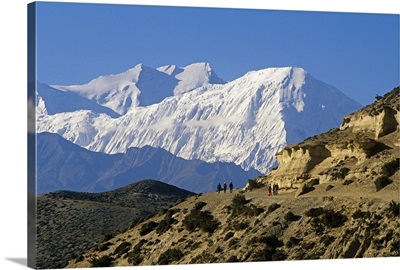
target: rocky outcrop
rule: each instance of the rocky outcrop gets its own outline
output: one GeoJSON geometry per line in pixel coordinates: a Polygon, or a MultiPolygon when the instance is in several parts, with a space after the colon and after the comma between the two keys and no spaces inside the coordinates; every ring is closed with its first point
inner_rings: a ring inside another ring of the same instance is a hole
{"type": "Polygon", "coordinates": [[[345,130],[351,128],[353,132],[371,132],[375,134],[375,138],[379,138],[393,132],[398,128],[400,120],[400,115],[398,111],[388,106],[383,106],[381,111],[371,115],[372,114],[363,113],[355,114],[344,117],[343,122],[340,128],[341,130],[345,130]]]}
{"type": "MultiPolygon", "coordinates": [[[[386,136],[399,131],[400,116],[399,109],[399,87],[387,94],[380,100],[363,109],[345,117],[340,128],[331,130],[323,134],[306,139],[303,143],[288,146],[276,155],[279,166],[264,177],[259,178],[257,181],[264,184],[278,184],[280,188],[288,190],[298,189],[301,191],[308,180],[313,178],[317,178],[323,183],[339,179],[343,179],[347,176],[342,172],[348,170],[343,165],[347,163],[356,164],[361,164],[373,156],[382,151],[392,147],[385,144],[387,143],[386,136]]],[[[394,142],[391,138],[391,145],[398,146],[398,139],[394,138],[394,142]]]]}

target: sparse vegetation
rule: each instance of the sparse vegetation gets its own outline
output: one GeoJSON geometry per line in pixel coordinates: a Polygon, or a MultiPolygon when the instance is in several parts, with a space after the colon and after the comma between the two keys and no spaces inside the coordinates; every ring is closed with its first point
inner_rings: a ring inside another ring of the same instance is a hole
{"type": "Polygon", "coordinates": [[[389,204],[388,209],[387,207],[386,211],[390,217],[396,217],[398,218],[400,214],[400,203],[392,200],[389,204]]]}
{"type": "Polygon", "coordinates": [[[299,220],[301,217],[302,216],[298,216],[294,214],[290,211],[286,213],[284,217],[285,220],[290,223],[291,222],[299,220]]]}
{"type": "Polygon", "coordinates": [[[388,185],[392,183],[393,181],[388,178],[389,177],[383,176],[381,176],[377,178],[374,182],[376,190],[376,192],[377,192],[384,188],[388,185]]]}
{"type": "Polygon", "coordinates": [[[277,203],[274,203],[272,204],[268,207],[267,214],[274,212],[274,211],[280,207],[281,207],[281,205],[277,203]]]}
{"type": "Polygon", "coordinates": [[[333,179],[344,179],[347,175],[350,170],[350,169],[346,167],[342,167],[339,171],[333,172],[332,175],[333,179]]]}
{"type": "Polygon", "coordinates": [[[167,211],[164,217],[157,226],[156,229],[156,233],[159,235],[163,234],[171,228],[174,223],[175,225],[178,221],[172,217],[177,211],[180,211],[177,209],[171,209],[167,211]]]}
{"type": "Polygon", "coordinates": [[[113,266],[114,262],[114,260],[111,256],[105,255],[104,256],[98,257],[92,257],[89,261],[91,265],[91,267],[109,267],[113,266]]]}
{"type": "Polygon", "coordinates": [[[148,222],[142,225],[141,229],[140,230],[140,235],[142,236],[146,235],[155,229],[158,225],[159,224],[153,221],[149,221],[151,222],[148,222]]]}
{"type": "Polygon", "coordinates": [[[224,240],[225,241],[226,241],[230,239],[234,234],[233,232],[229,232],[225,235],[224,240]]]}
{"type": "Polygon", "coordinates": [[[351,184],[355,181],[348,179],[344,181],[343,184],[344,185],[346,186],[351,184]]]}
{"type": "Polygon", "coordinates": [[[206,205],[208,204],[206,203],[201,201],[196,203],[194,208],[198,210],[202,210],[202,208],[206,205]]]}
{"type": "Polygon", "coordinates": [[[257,207],[253,204],[247,205],[250,201],[251,200],[247,200],[243,194],[236,194],[232,200],[232,203],[230,207],[231,211],[231,215],[232,217],[241,216],[249,217],[250,216],[257,216],[263,212],[264,212],[264,208],[257,207]]]}
{"type": "Polygon", "coordinates": [[[388,177],[389,177],[396,173],[397,170],[399,170],[399,163],[400,159],[398,158],[384,164],[382,167],[382,175],[388,177]]]}
{"type": "Polygon", "coordinates": [[[216,261],[217,259],[217,257],[216,257],[210,253],[205,251],[202,252],[202,253],[194,257],[190,262],[192,264],[197,263],[201,263],[203,264],[208,263],[212,263],[216,261]]]}
{"type": "Polygon", "coordinates": [[[167,265],[180,260],[184,255],[181,250],[173,248],[174,249],[169,249],[162,253],[159,258],[158,260],[158,264],[163,265],[167,265]]]}
{"type": "Polygon", "coordinates": [[[326,191],[327,191],[331,190],[334,186],[333,185],[329,185],[326,187],[326,191]]]}
{"type": "Polygon", "coordinates": [[[198,228],[203,230],[205,232],[213,233],[218,227],[220,223],[212,216],[210,212],[205,211],[201,211],[197,209],[192,209],[190,213],[184,218],[183,223],[184,227],[189,231],[191,232],[198,228]]]}
{"type": "Polygon", "coordinates": [[[371,217],[371,213],[368,211],[369,212],[364,212],[358,209],[358,210],[355,211],[352,216],[353,219],[358,219],[363,218],[366,219],[364,218],[369,218],[371,217]]]}
{"type": "Polygon", "coordinates": [[[285,245],[287,248],[291,248],[298,245],[302,240],[302,239],[291,236],[288,241],[287,241],[285,245]]]}
{"type": "Polygon", "coordinates": [[[119,256],[128,252],[132,245],[131,243],[127,242],[126,243],[125,241],[121,243],[115,250],[113,254],[119,256]]]}

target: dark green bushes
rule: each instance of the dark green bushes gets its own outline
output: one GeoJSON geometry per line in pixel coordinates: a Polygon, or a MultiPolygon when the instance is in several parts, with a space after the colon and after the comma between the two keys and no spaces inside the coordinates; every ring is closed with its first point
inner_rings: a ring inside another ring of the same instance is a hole
{"type": "Polygon", "coordinates": [[[246,200],[245,196],[242,194],[236,194],[232,200],[232,205],[237,206],[241,206],[247,204],[247,203],[251,201],[250,200],[246,200]]]}
{"type": "Polygon", "coordinates": [[[288,212],[284,215],[284,219],[288,222],[290,223],[291,222],[299,220],[301,217],[302,216],[298,216],[294,214],[290,211],[288,212]]]}
{"type": "Polygon", "coordinates": [[[349,168],[344,167],[342,168],[338,171],[334,172],[331,174],[334,180],[335,179],[344,179],[347,175],[350,170],[349,168]]]}
{"type": "Polygon", "coordinates": [[[386,211],[390,217],[399,217],[400,213],[400,203],[396,203],[396,202],[392,200],[389,204],[388,209],[387,207],[386,211]]]}
{"type": "Polygon", "coordinates": [[[164,217],[157,226],[156,229],[157,234],[160,235],[169,230],[172,226],[172,225],[177,223],[178,221],[172,217],[177,211],[179,211],[178,209],[174,209],[174,210],[171,209],[167,211],[164,217]]]}
{"type": "Polygon", "coordinates": [[[385,176],[382,176],[378,177],[374,182],[377,193],[379,191],[385,187],[393,182],[393,181],[388,178],[388,177],[385,176]]]}
{"type": "Polygon", "coordinates": [[[286,242],[285,246],[288,248],[290,248],[298,245],[302,240],[303,239],[292,237],[291,236],[287,242],[286,242]]]}
{"type": "Polygon", "coordinates": [[[247,216],[245,217],[253,216],[257,216],[263,212],[264,212],[264,209],[262,208],[257,207],[253,204],[247,205],[250,201],[251,200],[246,200],[245,196],[242,194],[236,194],[232,200],[232,203],[230,208],[232,212],[231,213],[232,217],[241,216],[247,216]]]}
{"type": "Polygon", "coordinates": [[[389,177],[393,175],[398,169],[399,171],[399,163],[400,159],[398,158],[384,164],[382,167],[382,175],[389,177]]]}
{"type": "Polygon", "coordinates": [[[274,203],[272,204],[268,207],[267,214],[271,213],[273,212],[281,206],[281,205],[278,204],[278,203],[274,203]]]}
{"type": "Polygon", "coordinates": [[[191,232],[198,228],[204,231],[205,232],[213,233],[218,227],[220,223],[212,216],[210,212],[202,211],[201,211],[197,209],[192,209],[190,213],[184,218],[183,223],[184,227],[189,231],[191,232]]]}
{"type": "Polygon", "coordinates": [[[224,240],[225,241],[226,241],[230,239],[234,234],[233,232],[229,232],[225,235],[224,240]]]}
{"type": "Polygon", "coordinates": [[[320,207],[316,208],[312,208],[305,212],[305,216],[311,217],[311,223],[314,229],[317,234],[322,234],[324,231],[324,227],[331,228],[336,228],[340,227],[347,221],[347,217],[339,212],[335,212],[334,210],[327,209],[321,208],[323,207],[320,207]]]}
{"type": "Polygon", "coordinates": [[[159,258],[158,260],[158,264],[163,265],[167,265],[180,260],[185,255],[179,249],[175,249],[169,249],[162,253],[159,258]]]}
{"type": "Polygon", "coordinates": [[[195,205],[195,209],[199,210],[203,210],[202,209],[206,204],[207,206],[207,203],[200,201],[201,202],[197,202],[195,205]]]}
{"type": "Polygon", "coordinates": [[[132,245],[131,243],[127,242],[122,242],[115,250],[113,254],[119,256],[128,252],[132,245]]]}
{"type": "Polygon", "coordinates": [[[141,228],[139,233],[140,233],[141,237],[142,236],[146,235],[155,229],[158,225],[159,224],[153,221],[150,221],[150,222],[143,224],[141,228]]]}
{"type": "Polygon", "coordinates": [[[111,256],[105,255],[101,257],[92,257],[89,261],[91,265],[90,267],[109,267],[113,266],[114,262],[114,260],[111,256]]]}

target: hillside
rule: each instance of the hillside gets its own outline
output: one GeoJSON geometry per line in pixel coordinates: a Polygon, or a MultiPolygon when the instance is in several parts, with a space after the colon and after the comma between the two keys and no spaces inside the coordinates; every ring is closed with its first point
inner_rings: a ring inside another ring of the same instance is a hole
{"type": "Polygon", "coordinates": [[[399,239],[400,229],[398,225],[400,176],[399,169],[399,88],[395,88],[382,99],[353,114],[345,117],[341,127],[308,139],[299,144],[289,146],[277,154],[279,166],[263,177],[250,181],[245,190],[236,190],[232,193],[209,193],[191,197],[172,207],[167,211],[145,221],[101,244],[106,250],[91,249],[69,263],[66,267],[111,266],[232,262],[350,258],[387,257],[400,255],[399,239]],[[277,184],[281,187],[279,195],[268,196],[266,190],[267,184],[277,184]]]}
{"type": "Polygon", "coordinates": [[[94,246],[105,239],[124,231],[141,219],[155,214],[164,208],[171,206],[177,201],[193,194],[193,193],[153,180],[144,180],[113,191],[98,193],[88,193],[68,191],[57,191],[37,196],[37,268],[57,268],[65,266],[68,261],[82,252],[94,246]]]}

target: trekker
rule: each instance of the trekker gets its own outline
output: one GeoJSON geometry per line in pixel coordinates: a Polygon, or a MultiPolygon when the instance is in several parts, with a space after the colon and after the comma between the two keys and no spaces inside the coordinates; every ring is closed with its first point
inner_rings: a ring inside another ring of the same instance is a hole
{"type": "Polygon", "coordinates": [[[227,185],[225,181],[223,185],[224,193],[226,193],[227,187],[227,185]]]}
{"type": "Polygon", "coordinates": [[[275,195],[279,195],[278,194],[279,187],[277,183],[275,186],[275,195]]]}
{"type": "Polygon", "coordinates": [[[229,185],[230,191],[231,194],[233,190],[233,185],[232,180],[229,185]]]}
{"type": "Polygon", "coordinates": [[[217,188],[218,195],[220,193],[221,189],[221,185],[222,184],[218,183],[217,188]]]}
{"type": "Polygon", "coordinates": [[[272,194],[272,187],[270,183],[268,186],[268,196],[271,196],[272,194]]]}

